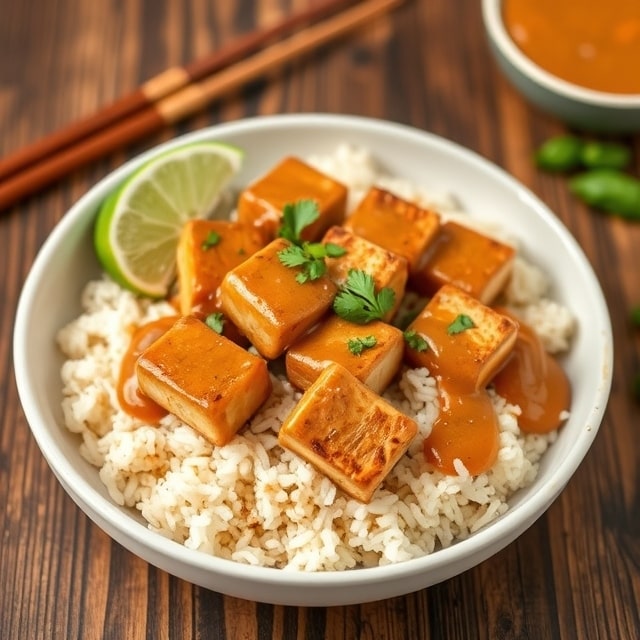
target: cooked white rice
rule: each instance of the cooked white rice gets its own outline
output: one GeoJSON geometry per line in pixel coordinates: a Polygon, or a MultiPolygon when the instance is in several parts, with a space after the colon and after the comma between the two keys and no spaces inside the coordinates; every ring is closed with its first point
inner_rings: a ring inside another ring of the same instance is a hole
{"type": "MultiPolygon", "coordinates": [[[[472,478],[461,462],[456,466],[458,476],[446,476],[425,464],[422,444],[439,412],[436,382],[425,369],[404,370],[400,380],[385,392],[385,399],[416,420],[420,432],[368,505],[346,497],[332,482],[307,463],[278,445],[278,429],[300,395],[286,380],[273,376],[274,392],[256,417],[225,447],[215,447],[170,414],[157,426],[142,424],[120,409],[116,394],[117,374],[133,328],[174,310],[167,304],[141,299],[105,278],[87,284],[82,297],[83,314],[59,332],[59,344],[67,359],[62,368],[64,416],[67,428],[81,436],[81,454],[96,468],[114,502],[139,510],[150,529],[193,549],[249,564],[308,571],[333,570],[395,563],[433,552],[464,538],[506,512],[510,495],[534,481],[541,456],[556,436],[523,435],[518,428],[519,409],[491,393],[501,428],[499,456],[491,471],[472,478]]],[[[574,320],[566,309],[545,297],[549,283],[539,269],[518,258],[512,280],[506,291],[506,301],[539,332],[551,352],[568,349],[574,320]]],[[[314,164],[351,186],[356,199],[374,182],[450,215],[457,215],[455,200],[446,195],[434,197],[398,180],[380,176],[367,152],[343,147],[330,157],[309,159],[314,164]]]]}

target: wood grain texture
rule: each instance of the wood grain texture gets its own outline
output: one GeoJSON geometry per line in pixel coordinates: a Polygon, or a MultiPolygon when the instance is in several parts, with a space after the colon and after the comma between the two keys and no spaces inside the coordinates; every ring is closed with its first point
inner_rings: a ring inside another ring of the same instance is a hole
{"type": "MultiPolygon", "coordinates": [[[[373,639],[407,640],[438,638],[633,639],[640,635],[640,511],[638,430],[640,407],[629,393],[632,377],[640,371],[640,333],[629,326],[629,309],[640,302],[640,226],[595,214],[571,198],[564,180],[538,172],[531,162],[531,153],[546,137],[566,131],[564,125],[528,106],[495,69],[484,38],[478,3],[465,0],[409,0],[401,10],[300,63],[240,90],[196,116],[80,170],[0,217],[0,500],[0,638],[185,638],[304,639],[308,640],[373,639]],[[349,113],[381,117],[419,127],[458,142],[505,168],[547,203],[576,236],[593,265],[609,302],[616,342],[613,390],[606,417],[593,448],[558,500],[522,537],[492,558],[460,576],[415,594],[360,606],[311,609],[265,605],[227,597],[183,582],[143,562],[109,539],[79,511],[54,478],[29,431],[17,397],[11,359],[11,336],[18,294],[38,248],[69,206],[100,178],[134,154],[184,131],[252,115],[302,111],[349,113]]],[[[312,0],[230,0],[226,2],[163,0],[115,0],[111,2],[0,0],[0,154],[4,155],[99,108],[168,67],[183,64],[251,29],[309,5],[312,0]]],[[[640,136],[626,139],[635,148],[635,172],[640,173],[640,136]]]]}

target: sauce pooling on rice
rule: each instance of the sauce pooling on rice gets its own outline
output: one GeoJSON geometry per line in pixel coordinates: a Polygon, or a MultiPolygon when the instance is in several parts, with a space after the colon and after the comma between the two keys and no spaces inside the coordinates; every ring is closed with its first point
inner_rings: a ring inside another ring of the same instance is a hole
{"type": "Polygon", "coordinates": [[[155,424],[169,412],[155,402],[140,390],[136,373],[136,364],[139,356],[174,324],[177,318],[172,316],[166,316],[145,324],[135,330],[131,338],[130,346],[122,359],[117,387],[117,394],[120,405],[124,411],[133,417],[148,423],[155,424]]]}
{"type": "Polygon", "coordinates": [[[571,390],[567,376],[556,360],[546,352],[540,339],[532,328],[520,322],[517,339],[509,359],[493,380],[493,385],[498,394],[514,405],[518,405],[522,412],[519,418],[519,424],[522,430],[528,433],[547,433],[559,428],[564,420],[570,404],[571,390]]]}

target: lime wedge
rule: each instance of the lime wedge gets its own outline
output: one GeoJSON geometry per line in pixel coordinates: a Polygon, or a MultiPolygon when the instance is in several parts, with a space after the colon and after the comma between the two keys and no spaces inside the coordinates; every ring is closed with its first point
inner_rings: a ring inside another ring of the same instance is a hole
{"type": "Polygon", "coordinates": [[[202,142],[189,144],[163,153],[151,159],[130,176],[121,186],[104,201],[98,213],[94,234],[94,244],[99,259],[104,269],[116,282],[137,293],[153,297],[166,296],[175,277],[177,244],[182,227],[191,218],[206,218],[214,209],[230,181],[240,168],[244,151],[230,145],[214,142],[202,142]]]}

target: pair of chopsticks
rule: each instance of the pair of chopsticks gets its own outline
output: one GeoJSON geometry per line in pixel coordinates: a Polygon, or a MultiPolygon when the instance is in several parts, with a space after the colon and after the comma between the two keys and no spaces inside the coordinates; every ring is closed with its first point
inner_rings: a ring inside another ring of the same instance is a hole
{"type": "Polygon", "coordinates": [[[228,48],[182,67],[173,67],[144,83],[139,89],[87,118],[53,134],[7,157],[0,160],[0,212],[26,196],[34,193],[78,168],[195,113],[214,101],[274,70],[315,51],[375,18],[397,7],[403,0],[327,0],[271,27],[251,33],[228,48]],[[268,44],[286,35],[290,37],[268,44]],[[306,28],[289,35],[302,26],[306,28]]]}

